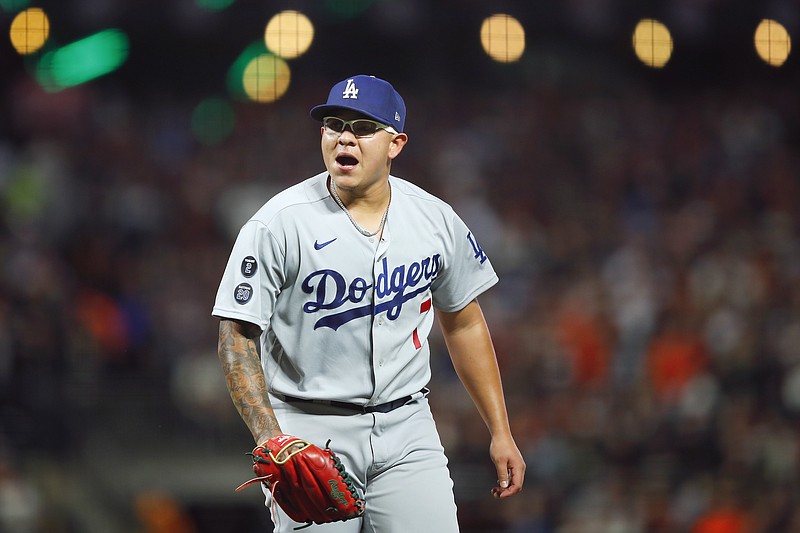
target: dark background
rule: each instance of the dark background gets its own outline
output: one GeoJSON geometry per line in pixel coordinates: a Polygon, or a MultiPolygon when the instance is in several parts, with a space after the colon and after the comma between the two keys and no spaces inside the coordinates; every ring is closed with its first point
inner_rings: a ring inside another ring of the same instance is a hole
{"type": "MultiPolygon", "coordinates": [[[[220,13],[201,9],[190,0],[134,1],[36,1],[50,15],[53,42],[66,43],[108,27],[123,29],[130,38],[130,57],[118,71],[77,88],[47,93],[29,76],[31,61],[17,55],[6,37],[0,44],[0,532],[182,532],[269,531],[268,515],[258,494],[232,492],[250,473],[245,455],[251,439],[229,400],[215,354],[217,323],[209,314],[221,273],[238,226],[273,193],[321,170],[317,125],[306,115],[335,82],[358,72],[390,79],[407,101],[409,143],[392,170],[452,203],[480,240],[502,281],[481,299],[496,342],[513,429],[530,468],[522,496],[500,503],[488,496],[495,479],[488,457],[488,433],[454,374],[439,336],[433,335],[431,401],[451,463],[463,532],[568,532],[790,531],[797,528],[800,390],[800,186],[798,172],[798,66],[793,54],[781,69],[765,65],[753,50],[753,33],[762,17],[776,18],[796,38],[800,12],[796,3],[716,0],[514,2],[334,1],[266,2],[239,0],[220,13]],[[287,94],[275,104],[248,103],[228,96],[225,77],[234,59],[261,34],[270,17],[289,7],[306,13],[317,30],[308,54],[289,61],[293,77],[287,94]],[[478,37],[481,20],[498,11],[516,17],[526,30],[526,52],[517,63],[495,64],[482,51],[478,37]],[[658,18],[671,29],[675,52],[664,70],[648,69],[631,52],[631,32],[641,17],[658,18]],[[235,129],[224,141],[210,146],[197,141],[190,127],[192,110],[207,97],[228,98],[235,111],[235,129]]],[[[14,14],[0,8],[0,27],[8,29],[14,14]]]]}

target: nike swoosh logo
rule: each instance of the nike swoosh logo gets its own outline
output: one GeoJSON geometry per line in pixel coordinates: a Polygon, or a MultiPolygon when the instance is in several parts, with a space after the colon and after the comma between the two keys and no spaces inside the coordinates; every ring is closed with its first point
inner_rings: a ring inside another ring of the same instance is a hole
{"type": "Polygon", "coordinates": [[[320,243],[319,242],[315,240],[314,247],[317,250],[319,250],[330,244],[336,240],[338,238],[334,238],[330,240],[320,243]]]}

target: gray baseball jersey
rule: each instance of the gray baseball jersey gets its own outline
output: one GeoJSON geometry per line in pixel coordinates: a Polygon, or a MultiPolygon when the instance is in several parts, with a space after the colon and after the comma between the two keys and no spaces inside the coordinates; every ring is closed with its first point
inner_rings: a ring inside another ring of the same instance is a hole
{"type": "Polygon", "coordinates": [[[271,390],[288,396],[371,405],[390,401],[419,392],[430,380],[428,335],[434,320],[432,307],[447,311],[458,311],[499,280],[491,263],[468,228],[448,204],[405,180],[390,175],[391,199],[388,217],[381,238],[361,235],[331,196],[326,185],[328,173],[321,173],[275,195],[243,226],[235,242],[216,297],[212,315],[254,323],[262,328],[261,347],[263,369],[271,390]]]}

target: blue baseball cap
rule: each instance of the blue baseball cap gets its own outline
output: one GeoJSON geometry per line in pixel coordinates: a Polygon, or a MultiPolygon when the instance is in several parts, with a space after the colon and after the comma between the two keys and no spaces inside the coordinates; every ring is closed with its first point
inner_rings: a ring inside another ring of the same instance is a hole
{"type": "Polygon", "coordinates": [[[326,103],[312,108],[310,114],[313,119],[320,121],[326,116],[330,116],[338,110],[344,109],[356,111],[384,124],[393,126],[399,133],[403,131],[406,112],[404,101],[391,84],[374,76],[362,75],[358,75],[348,78],[334,85],[331,89],[326,103]]]}

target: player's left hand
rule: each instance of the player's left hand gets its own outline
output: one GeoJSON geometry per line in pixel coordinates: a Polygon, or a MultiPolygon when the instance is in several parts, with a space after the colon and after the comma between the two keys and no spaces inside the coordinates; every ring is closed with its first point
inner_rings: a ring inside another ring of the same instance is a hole
{"type": "Polygon", "coordinates": [[[512,437],[510,435],[493,437],[490,446],[490,456],[495,465],[497,472],[497,485],[491,489],[492,496],[499,499],[510,497],[522,491],[526,467],[524,460],[512,437]]]}

